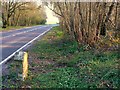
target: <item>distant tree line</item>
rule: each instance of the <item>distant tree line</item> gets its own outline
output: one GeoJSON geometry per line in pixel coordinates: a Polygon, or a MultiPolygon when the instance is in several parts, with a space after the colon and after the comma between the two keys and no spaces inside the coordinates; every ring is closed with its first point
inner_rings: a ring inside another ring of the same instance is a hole
{"type": "Polygon", "coordinates": [[[52,2],[50,3],[45,3],[47,7],[51,9],[59,18],[61,27],[62,27],[66,34],[68,34],[77,41],[79,48],[81,45],[85,45],[91,47],[95,47],[95,46],[103,37],[108,36],[109,36],[109,38],[113,37],[114,38],[118,38],[120,29],[120,3],[118,2],[108,2],[110,3],[102,2],[52,2]],[[54,7],[54,9],[50,8],[50,5],[53,5],[54,7]],[[111,33],[112,31],[112,35],[111,33]]]}
{"type": "Polygon", "coordinates": [[[2,23],[3,23],[2,27],[5,28],[8,26],[25,26],[34,25],[41,24],[45,24],[46,20],[46,15],[44,11],[43,12],[44,7],[42,6],[43,5],[39,6],[34,2],[18,2],[15,0],[10,0],[4,1],[4,0],[1,2],[2,8],[2,23]]]}

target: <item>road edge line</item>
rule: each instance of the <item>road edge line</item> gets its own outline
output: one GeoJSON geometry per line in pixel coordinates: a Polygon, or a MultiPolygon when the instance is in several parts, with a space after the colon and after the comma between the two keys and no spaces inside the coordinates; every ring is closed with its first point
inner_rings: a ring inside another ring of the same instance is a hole
{"type": "Polygon", "coordinates": [[[49,31],[53,28],[53,26],[51,27],[47,30],[39,35],[33,39],[31,40],[20,48],[10,55],[5,59],[1,62],[0,61],[0,65],[1,65],[6,62],[18,52],[24,48],[28,45],[30,44],[41,36],[48,32],[49,31]]]}

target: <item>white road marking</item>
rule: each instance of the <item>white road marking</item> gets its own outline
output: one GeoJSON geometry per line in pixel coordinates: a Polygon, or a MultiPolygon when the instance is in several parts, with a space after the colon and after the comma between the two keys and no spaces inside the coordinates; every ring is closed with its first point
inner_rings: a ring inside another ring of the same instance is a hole
{"type": "Polygon", "coordinates": [[[30,44],[41,36],[48,32],[50,30],[51,30],[52,27],[49,28],[49,29],[42,33],[38,36],[33,39],[24,45],[13,53],[1,62],[0,61],[0,65],[1,65],[6,62],[18,52],[24,48],[28,45],[30,44]]]}

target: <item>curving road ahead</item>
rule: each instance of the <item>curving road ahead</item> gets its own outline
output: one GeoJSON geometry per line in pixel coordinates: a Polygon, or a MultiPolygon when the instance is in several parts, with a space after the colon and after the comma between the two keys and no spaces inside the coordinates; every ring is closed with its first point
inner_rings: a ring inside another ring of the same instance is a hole
{"type": "Polygon", "coordinates": [[[2,42],[2,45],[1,43],[0,47],[2,51],[0,54],[1,55],[2,55],[0,63],[0,65],[7,61],[9,59],[17,52],[21,50],[23,50],[29,46],[29,44],[30,44],[35,40],[41,36],[49,31],[52,27],[57,26],[55,25],[40,25],[42,26],[37,26],[26,28],[21,29],[12,31],[4,32],[0,32],[0,34],[2,34],[0,37],[0,42],[2,42]]]}

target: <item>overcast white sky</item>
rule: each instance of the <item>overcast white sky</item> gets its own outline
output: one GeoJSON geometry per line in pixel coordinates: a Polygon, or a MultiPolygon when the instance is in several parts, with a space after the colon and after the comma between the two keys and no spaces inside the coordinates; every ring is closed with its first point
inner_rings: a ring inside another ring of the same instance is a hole
{"type": "MultiPolygon", "coordinates": [[[[59,22],[59,20],[55,15],[54,17],[54,12],[52,12],[49,8],[45,6],[45,10],[47,17],[47,23],[45,24],[55,24],[59,22]]],[[[42,0],[34,0],[32,1],[37,1],[38,5],[41,1],[42,0]]],[[[49,5],[49,7],[50,7],[50,6],[49,5]]]]}
{"type": "Polygon", "coordinates": [[[58,18],[54,16],[54,14],[49,8],[45,6],[45,10],[47,17],[47,24],[55,24],[59,22],[58,18]]]}

